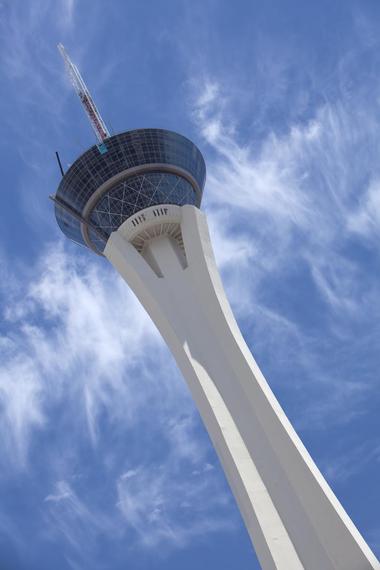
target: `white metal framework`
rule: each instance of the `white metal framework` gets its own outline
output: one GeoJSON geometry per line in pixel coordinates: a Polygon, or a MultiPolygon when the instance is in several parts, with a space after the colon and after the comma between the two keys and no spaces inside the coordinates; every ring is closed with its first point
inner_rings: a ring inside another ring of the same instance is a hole
{"type": "Polygon", "coordinates": [[[61,54],[64,61],[67,73],[74,88],[90,121],[92,127],[100,143],[110,136],[110,134],[99,112],[81,75],[77,67],[70,59],[63,45],[60,42],[57,46],[61,54]]]}

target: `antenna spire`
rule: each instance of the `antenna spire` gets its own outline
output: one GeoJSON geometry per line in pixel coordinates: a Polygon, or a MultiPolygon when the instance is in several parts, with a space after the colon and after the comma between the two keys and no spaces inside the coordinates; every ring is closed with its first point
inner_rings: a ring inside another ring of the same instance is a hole
{"type": "Polygon", "coordinates": [[[103,120],[78,69],[74,63],[70,59],[63,45],[59,42],[58,48],[64,61],[67,73],[74,88],[90,121],[92,127],[100,143],[101,143],[111,135],[103,120]]]}

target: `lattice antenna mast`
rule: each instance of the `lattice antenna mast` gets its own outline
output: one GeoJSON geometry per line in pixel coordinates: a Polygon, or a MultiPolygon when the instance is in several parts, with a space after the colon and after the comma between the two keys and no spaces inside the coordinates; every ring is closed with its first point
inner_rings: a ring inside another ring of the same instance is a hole
{"type": "Polygon", "coordinates": [[[75,64],[70,59],[63,45],[60,43],[58,47],[64,61],[67,73],[73,86],[81,101],[83,107],[89,119],[93,129],[100,143],[101,143],[111,135],[105,124],[88,90],[84,81],[81,76],[79,71],[75,64]]]}

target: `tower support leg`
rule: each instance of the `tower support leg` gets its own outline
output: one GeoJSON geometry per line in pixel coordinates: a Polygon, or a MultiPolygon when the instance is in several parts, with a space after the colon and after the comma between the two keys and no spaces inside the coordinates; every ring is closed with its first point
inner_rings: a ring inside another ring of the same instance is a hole
{"type": "Polygon", "coordinates": [[[172,207],[165,227],[165,213],[160,231],[149,231],[149,212],[142,218],[147,221],[139,239],[132,241],[128,219],[108,240],[105,255],[133,290],[153,320],[173,354],[185,378],[220,460],[241,512],[263,570],[356,570],[379,569],[380,565],[322,476],[285,415],[258,367],[241,334],[226,298],[211,246],[205,215],[192,205],[176,209],[178,230],[173,222],[172,207]],[[142,244],[145,235],[148,239],[137,251],[136,242],[142,244]]]}

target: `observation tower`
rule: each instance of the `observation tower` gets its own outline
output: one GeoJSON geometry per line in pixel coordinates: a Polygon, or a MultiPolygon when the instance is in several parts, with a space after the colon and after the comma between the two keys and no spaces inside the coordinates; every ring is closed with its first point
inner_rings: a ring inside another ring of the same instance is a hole
{"type": "Polygon", "coordinates": [[[263,570],[356,570],[379,569],[380,565],[324,479],[289,422],[258,367],[241,334],[226,297],[214,258],[205,215],[200,208],[205,179],[205,163],[199,150],[191,141],[179,134],[161,129],[140,129],[111,136],[95,105],[79,71],[59,45],[68,72],[99,141],[80,156],[64,175],[53,199],[58,225],[67,237],[107,258],[132,289],[150,315],[170,349],[188,385],[220,460],[241,512],[263,570]]]}

